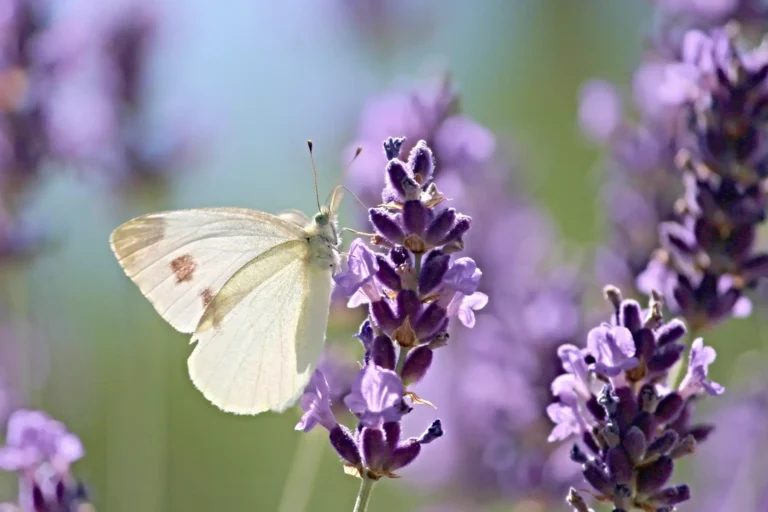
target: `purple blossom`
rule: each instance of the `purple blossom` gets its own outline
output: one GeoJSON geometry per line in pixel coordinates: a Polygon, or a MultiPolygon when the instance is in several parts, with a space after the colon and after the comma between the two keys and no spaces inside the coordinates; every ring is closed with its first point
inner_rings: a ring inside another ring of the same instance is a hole
{"type": "Polygon", "coordinates": [[[711,347],[704,346],[702,338],[697,338],[693,343],[691,347],[687,372],[680,385],[679,391],[684,398],[694,394],[701,390],[713,396],[722,394],[726,389],[718,383],[707,380],[709,365],[715,361],[716,357],[715,350],[711,347]]]}
{"type": "Polygon", "coordinates": [[[359,239],[355,239],[350,246],[347,262],[347,269],[334,276],[334,280],[344,294],[349,297],[348,307],[355,307],[359,305],[380,300],[381,293],[374,277],[379,269],[375,254],[359,239]]]}
{"type": "Polygon", "coordinates": [[[69,465],[78,460],[84,455],[84,449],[79,439],[74,434],[70,433],[62,423],[52,419],[45,412],[20,409],[14,412],[9,419],[6,437],[6,445],[0,448],[0,468],[9,471],[23,471],[28,470],[44,462],[50,463],[57,469],[62,471],[68,469],[69,465]]]}
{"type": "Polygon", "coordinates": [[[556,377],[551,387],[558,400],[547,407],[547,412],[554,425],[549,441],[560,441],[574,435],[580,441],[571,448],[571,459],[581,465],[583,477],[591,485],[598,500],[611,503],[616,509],[628,510],[632,507],[657,510],[659,506],[673,506],[690,499],[690,489],[685,485],[667,486],[674,469],[674,460],[693,451],[697,443],[704,440],[711,429],[701,426],[691,426],[693,407],[692,395],[703,388],[718,394],[723,391],[720,385],[706,381],[707,367],[714,359],[714,351],[699,338],[693,343],[688,374],[679,388],[669,389],[670,370],[679,360],[684,347],[677,342],[686,334],[685,326],[678,319],[664,323],[659,296],[653,296],[645,312],[635,300],[624,300],[617,288],[607,287],[606,296],[615,308],[610,322],[590,331],[585,353],[570,344],[557,350],[567,374],[556,377]]]}
{"type": "Polygon", "coordinates": [[[398,422],[405,411],[403,404],[404,386],[399,376],[393,371],[384,369],[373,364],[369,363],[359,372],[351,393],[344,398],[345,405],[359,418],[361,424],[368,427],[378,427],[387,422],[398,422]]]}
{"type": "Polygon", "coordinates": [[[337,425],[331,406],[331,401],[330,390],[326,379],[324,375],[321,371],[316,369],[313,374],[300,400],[300,405],[304,414],[294,429],[306,432],[311,430],[318,424],[330,431],[337,425]]]}

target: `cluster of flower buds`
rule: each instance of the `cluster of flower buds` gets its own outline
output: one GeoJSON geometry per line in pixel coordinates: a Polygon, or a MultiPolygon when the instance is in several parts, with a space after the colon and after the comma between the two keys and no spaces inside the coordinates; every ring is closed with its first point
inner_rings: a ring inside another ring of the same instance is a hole
{"type": "MultiPolygon", "coordinates": [[[[720,395],[724,387],[707,379],[708,365],[715,360],[715,351],[699,338],[693,342],[686,373],[678,386],[670,387],[669,381],[674,379],[674,368],[679,361],[685,346],[678,342],[686,335],[686,326],[679,320],[663,321],[660,298],[654,294],[645,312],[635,300],[624,300],[617,288],[607,287],[606,294],[616,310],[610,321],[590,330],[585,350],[569,344],[557,349],[565,372],[553,381],[552,390],[558,400],[549,406],[547,412],[556,424],[549,441],[559,441],[575,435],[580,439],[571,450],[571,459],[582,465],[583,476],[592,487],[597,500],[612,503],[615,511],[642,510],[664,512],[691,497],[687,485],[667,486],[677,459],[693,452],[695,446],[710,434],[712,426],[692,424],[695,402],[701,394],[720,395]]],[[[579,502],[573,490],[568,501],[579,502]]]]}
{"type": "Polygon", "coordinates": [[[371,236],[372,249],[360,239],[353,240],[348,255],[346,269],[333,278],[349,300],[349,308],[367,304],[369,314],[356,335],[364,347],[362,366],[348,394],[337,397],[359,421],[354,431],[338,423],[334,411],[328,380],[321,370],[316,370],[301,402],[304,415],[296,428],[307,431],[319,424],[329,430],[331,443],[342,459],[348,473],[373,480],[395,476],[394,472],[412,462],[418,455],[422,446],[441,436],[443,431],[439,420],[434,421],[422,436],[401,440],[401,419],[415,403],[426,402],[407,388],[423,378],[431,365],[434,351],[447,343],[449,318],[456,315],[467,327],[474,325],[474,312],[487,304],[487,296],[476,291],[482,274],[471,258],[453,259],[451,255],[464,247],[462,237],[470,227],[471,219],[443,206],[445,199],[432,180],[435,159],[424,141],[415,144],[406,163],[399,156],[404,139],[389,138],[383,145],[388,160],[382,205],[369,210],[371,224],[376,233],[371,236]]]}
{"type": "Polygon", "coordinates": [[[695,30],[687,33],[683,42],[682,61],[667,66],[666,79],[658,93],[670,104],[679,106],[685,114],[685,124],[678,135],[676,164],[684,174],[685,195],[677,202],[678,221],[661,223],[659,230],[661,246],[638,281],[638,287],[646,293],[653,289],[660,290],[667,298],[671,308],[686,318],[693,329],[698,330],[724,318],[748,315],[752,306],[742,292],[755,286],[758,279],[768,275],[768,254],[756,250],[757,227],[765,220],[765,179],[768,175],[768,155],[765,150],[765,119],[768,112],[768,90],[764,81],[768,75],[768,46],[764,45],[747,52],[737,47],[734,34],[727,29],[718,29],[708,34],[695,30]]]}

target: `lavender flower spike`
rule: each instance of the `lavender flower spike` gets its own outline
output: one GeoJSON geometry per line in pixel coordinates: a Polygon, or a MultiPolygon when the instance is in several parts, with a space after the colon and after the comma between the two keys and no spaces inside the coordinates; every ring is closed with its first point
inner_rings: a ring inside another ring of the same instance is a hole
{"type": "MultiPolygon", "coordinates": [[[[582,441],[571,448],[571,460],[581,465],[583,478],[591,485],[598,500],[613,504],[615,510],[666,510],[690,498],[690,489],[684,485],[665,487],[673,474],[675,460],[693,452],[697,442],[703,441],[710,429],[689,425],[693,414],[691,396],[703,389],[714,395],[722,393],[723,387],[706,379],[708,365],[715,360],[714,350],[705,346],[700,338],[694,342],[687,375],[678,391],[659,384],[669,381],[669,371],[679,359],[684,346],[678,343],[686,331],[680,321],[663,322],[659,296],[653,295],[645,313],[636,301],[622,299],[618,288],[606,287],[606,295],[615,309],[610,322],[590,331],[586,352],[580,352],[575,346],[565,345],[558,350],[566,374],[556,378],[551,387],[558,400],[548,406],[547,412],[555,426],[548,440],[557,442],[574,434],[582,441]]],[[[577,510],[586,508],[574,490],[568,500],[577,510]]]]}
{"type": "Polygon", "coordinates": [[[87,505],[85,489],[70,473],[70,465],[80,459],[84,454],[84,449],[78,437],[68,431],[64,425],[41,411],[27,410],[21,409],[14,412],[9,419],[6,438],[7,444],[0,448],[0,467],[7,471],[13,471],[19,473],[19,495],[17,504],[0,504],[7,509],[22,511],[73,511],[87,505]]]}

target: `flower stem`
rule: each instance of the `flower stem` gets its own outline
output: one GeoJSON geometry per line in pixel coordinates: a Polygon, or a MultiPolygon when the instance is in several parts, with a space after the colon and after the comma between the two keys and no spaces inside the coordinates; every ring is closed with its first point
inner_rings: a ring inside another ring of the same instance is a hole
{"type": "Polygon", "coordinates": [[[322,460],[322,436],[317,435],[317,429],[301,435],[298,445],[295,450],[293,458],[283,490],[278,512],[303,512],[307,510],[307,506],[313,493],[315,481],[319,466],[322,460]]]}
{"type": "Polygon", "coordinates": [[[682,381],[685,374],[683,370],[689,358],[693,340],[696,340],[698,334],[696,330],[692,330],[685,344],[685,349],[680,359],[673,367],[670,371],[668,382],[672,391],[676,391],[682,381]]]}
{"type": "Polygon", "coordinates": [[[364,476],[361,479],[361,483],[360,487],[353,512],[366,512],[367,510],[370,497],[374,482],[375,481],[371,479],[364,476]]]}

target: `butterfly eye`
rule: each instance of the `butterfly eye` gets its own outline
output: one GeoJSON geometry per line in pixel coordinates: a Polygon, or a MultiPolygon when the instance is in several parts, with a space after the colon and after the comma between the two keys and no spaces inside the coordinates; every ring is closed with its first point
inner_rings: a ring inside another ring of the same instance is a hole
{"type": "Polygon", "coordinates": [[[314,220],[316,224],[323,226],[328,224],[328,215],[321,212],[315,215],[314,220]]]}

